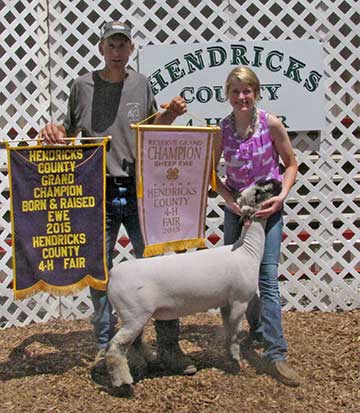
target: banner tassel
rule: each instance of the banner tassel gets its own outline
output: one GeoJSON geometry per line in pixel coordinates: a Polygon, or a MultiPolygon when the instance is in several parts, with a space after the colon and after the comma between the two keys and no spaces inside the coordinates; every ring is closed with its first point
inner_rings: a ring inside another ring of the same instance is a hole
{"type": "Polygon", "coordinates": [[[139,198],[143,198],[143,179],[142,175],[139,175],[137,185],[137,197],[139,198]]]}
{"type": "Polygon", "coordinates": [[[216,175],[215,158],[215,152],[213,149],[212,158],[212,169],[211,180],[211,184],[212,190],[216,192],[217,187],[216,180],[216,175]]]}

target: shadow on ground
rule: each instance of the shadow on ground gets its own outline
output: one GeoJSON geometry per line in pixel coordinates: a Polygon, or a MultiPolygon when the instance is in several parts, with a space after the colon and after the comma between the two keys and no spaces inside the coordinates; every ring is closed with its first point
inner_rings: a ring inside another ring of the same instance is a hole
{"type": "MultiPolygon", "coordinates": [[[[197,368],[198,372],[205,369],[215,369],[220,370],[229,375],[238,375],[240,371],[239,365],[230,359],[225,350],[224,345],[223,330],[222,326],[208,325],[187,325],[182,327],[181,339],[201,350],[187,352],[187,354],[193,361],[197,368]],[[219,352],[219,347],[224,350],[219,352]]],[[[161,363],[157,361],[148,366],[133,348],[128,352],[128,358],[130,369],[134,379],[135,384],[146,378],[152,378],[176,376],[177,374],[168,371],[161,363]]],[[[132,386],[124,386],[121,390],[112,388],[110,378],[107,373],[105,363],[103,362],[92,367],[90,373],[92,380],[104,391],[114,396],[125,397],[132,397],[133,393],[132,386]]],[[[241,347],[243,356],[251,366],[255,368],[259,374],[262,373],[260,358],[255,350],[251,349],[246,345],[241,347]]],[[[157,342],[153,341],[147,341],[148,344],[155,348],[157,342]]]]}
{"type": "Polygon", "coordinates": [[[89,364],[94,357],[96,351],[92,332],[88,331],[75,331],[62,334],[58,333],[52,333],[36,334],[27,338],[10,352],[7,361],[0,363],[0,380],[10,380],[40,374],[53,374],[60,375],[74,367],[89,364]]]}

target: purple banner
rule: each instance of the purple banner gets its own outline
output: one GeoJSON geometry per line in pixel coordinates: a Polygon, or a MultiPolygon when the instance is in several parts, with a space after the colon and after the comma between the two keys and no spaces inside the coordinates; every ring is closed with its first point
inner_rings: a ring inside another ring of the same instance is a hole
{"type": "Polygon", "coordinates": [[[43,290],[58,295],[71,294],[87,286],[102,290],[106,290],[107,278],[105,243],[105,203],[104,196],[105,174],[105,143],[84,145],[71,145],[64,147],[8,147],[12,223],[14,289],[15,298],[24,298],[43,290]]]}

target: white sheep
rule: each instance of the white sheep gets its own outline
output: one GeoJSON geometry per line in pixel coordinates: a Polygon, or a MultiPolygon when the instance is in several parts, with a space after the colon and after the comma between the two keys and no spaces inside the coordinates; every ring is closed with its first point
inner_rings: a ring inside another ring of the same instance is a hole
{"type": "Polygon", "coordinates": [[[222,313],[227,351],[236,362],[240,363],[240,335],[244,316],[249,302],[257,291],[259,269],[264,249],[266,220],[255,218],[254,213],[263,201],[279,193],[281,184],[277,181],[271,180],[259,183],[243,192],[237,201],[241,208],[242,216],[251,217],[251,225],[244,225],[240,239],[232,246],[225,246],[183,254],[176,254],[136,260],[130,260],[119,264],[111,270],[108,291],[110,301],[121,320],[121,327],[110,343],[106,356],[106,362],[113,386],[118,387],[124,384],[129,385],[133,383],[127,360],[127,352],[135,340],[146,361],[152,361],[153,355],[141,340],[141,335],[144,327],[151,317],[160,320],[170,320],[215,308],[227,308],[222,313]]]}

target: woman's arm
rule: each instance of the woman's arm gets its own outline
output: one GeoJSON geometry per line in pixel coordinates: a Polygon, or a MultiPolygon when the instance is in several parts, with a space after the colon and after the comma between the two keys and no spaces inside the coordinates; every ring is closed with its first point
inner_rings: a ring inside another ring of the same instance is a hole
{"type": "MultiPolygon", "coordinates": [[[[235,199],[233,195],[225,185],[217,174],[216,177],[216,191],[224,200],[227,207],[234,213],[240,215],[240,208],[235,199]]],[[[222,148],[223,136],[221,131],[216,133],[214,137],[214,141],[213,146],[214,144],[215,160],[215,169],[217,172],[218,165],[221,158],[222,152],[222,148]]]]}
{"type": "Polygon", "coordinates": [[[256,215],[265,217],[269,216],[283,208],[284,202],[296,180],[296,178],[298,167],[297,161],[287,132],[281,121],[275,115],[269,114],[268,121],[270,132],[276,149],[284,165],[285,169],[282,186],[282,190],[279,195],[268,200],[262,204],[262,208],[256,215]]]}

